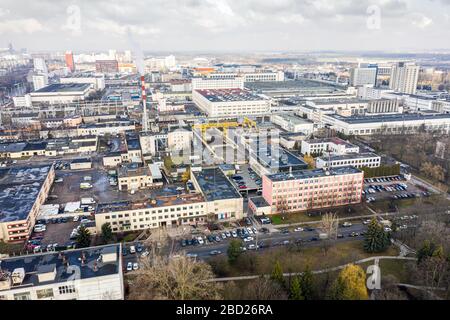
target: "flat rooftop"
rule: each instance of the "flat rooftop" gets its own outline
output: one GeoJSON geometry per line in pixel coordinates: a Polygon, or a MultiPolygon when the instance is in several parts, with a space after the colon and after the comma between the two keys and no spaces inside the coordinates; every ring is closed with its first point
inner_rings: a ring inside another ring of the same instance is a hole
{"type": "Polygon", "coordinates": [[[50,252],[9,258],[0,260],[0,265],[2,270],[12,273],[16,268],[24,268],[25,272],[25,276],[21,285],[15,285],[11,284],[11,289],[35,286],[54,283],[65,283],[69,281],[73,278],[73,272],[67,270],[66,263],[70,266],[77,266],[79,269],[79,275],[80,279],[84,279],[110,275],[117,274],[121,271],[119,267],[119,259],[121,259],[120,244],[109,245],[57,252],[50,252]],[[38,276],[45,273],[56,271],[55,279],[44,282],[40,282],[38,276]],[[109,262],[104,262],[98,258],[104,255],[112,256],[112,254],[116,254],[116,259],[106,260],[109,262]],[[85,260],[83,264],[81,260],[83,256],[85,260]],[[96,265],[96,270],[93,266],[96,265]]]}
{"type": "MultiPolygon", "coordinates": [[[[312,102],[317,105],[326,105],[345,104],[351,104],[362,103],[366,103],[370,102],[370,100],[354,98],[350,98],[348,99],[325,99],[309,100],[312,102]]],[[[388,99],[383,99],[386,100],[388,99]]]]}
{"type": "Polygon", "coordinates": [[[73,93],[77,92],[84,91],[90,88],[91,84],[85,83],[66,83],[64,84],[59,83],[55,84],[51,84],[47,86],[33,92],[34,93],[58,93],[56,92],[65,93],[73,93]]]}
{"type": "Polygon", "coordinates": [[[348,148],[354,147],[358,147],[357,146],[346,141],[336,137],[331,137],[333,138],[323,138],[311,139],[304,142],[306,142],[310,144],[319,144],[332,143],[336,145],[344,145],[348,148]]]}
{"type": "Polygon", "coordinates": [[[204,169],[199,172],[192,172],[200,187],[207,201],[224,200],[226,199],[241,198],[241,196],[237,190],[234,187],[229,180],[219,168],[212,168],[208,169],[204,169]]]}
{"type": "Polygon", "coordinates": [[[371,158],[380,157],[380,156],[374,153],[369,152],[367,153],[350,153],[342,155],[335,155],[328,157],[318,157],[320,158],[324,161],[328,161],[328,159],[331,161],[347,160],[354,159],[358,159],[371,158]]]}
{"type": "Polygon", "coordinates": [[[272,181],[276,182],[290,180],[300,180],[304,179],[317,178],[327,176],[335,176],[351,174],[356,174],[362,171],[352,166],[344,166],[346,167],[334,168],[329,170],[327,175],[327,171],[322,169],[302,170],[298,171],[294,171],[291,173],[279,173],[266,176],[272,181]]]}
{"type": "Polygon", "coordinates": [[[351,124],[374,123],[379,122],[386,122],[409,121],[413,121],[436,120],[446,120],[450,121],[450,114],[430,114],[408,113],[403,114],[388,114],[384,115],[364,116],[359,116],[345,117],[338,115],[329,115],[337,120],[345,122],[351,124]]]}
{"type": "Polygon", "coordinates": [[[266,207],[270,206],[268,202],[266,201],[264,197],[260,196],[256,196],[258,197],[253,197],[249,199],[257,208],[266,207]]]}
{"type": "Polygon", "coordinates": [[[51,169],[51,165],[40,165],[42,166],[23,167],[0,168],[0,222],[7,222],[21,220],[25,220],[34,204],[43,184],[47,177],[51,169]]]}
{"type": "Polygon", "coordinates": [[[253,93],[251,91],[239,89],[203,89],[201,90],[195,90],[199,93],[209,101],[212,102],[226,102],[247,101],[258,101],[265,100],[264,98],[253,93]]]}
{"type": "Polygon", "coordinates": [[[119,201],[107,203],[98,203],[96,210],[96,214],[100,214],[112,212],[133,210],[146,209],[150,209],[171,206],[189,204],[204,202],[204,197],[198,193],[194,194],[186,193],[181,194],[150,198],[139,200],[134,201],[128,200],[119,201]]]}

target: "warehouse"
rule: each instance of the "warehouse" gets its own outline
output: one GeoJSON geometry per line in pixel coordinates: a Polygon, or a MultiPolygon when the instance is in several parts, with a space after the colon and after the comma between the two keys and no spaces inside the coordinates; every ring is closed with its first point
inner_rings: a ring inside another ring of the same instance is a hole
{"type": "Polygon", "coordinates": [[[196,105],[211,117],[230,117],[267,114],[270,110],[270,100],[264,97],[254,94],[249,91],[240,89],[222,89],[220,90],[193,90],[193,100],[196,105]]]}

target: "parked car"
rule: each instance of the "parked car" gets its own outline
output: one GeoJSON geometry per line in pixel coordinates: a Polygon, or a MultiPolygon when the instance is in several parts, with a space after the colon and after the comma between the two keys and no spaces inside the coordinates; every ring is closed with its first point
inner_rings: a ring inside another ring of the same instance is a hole
{"type": "Polygon", "coordinates": [[[138,270],[139,266],[137,262],[134,262],[133,265],[133,270],[138,270]]]}
{"type": "Polygon", "coordinates": [[[213,250],[208,254],[213,255],[218,255],[222,253],[220,250],[213,250]]]}
{"type": "Polygon", "coordinates": [[[133,269],[133,263],[132,262],[128,262],[126,270],[128,271],[132,271],[133,269]]]}
{"type": "Polygon", "coordinates": [[[294,232],[300,232],[305,230],[301,227],[298,227],[294,229],[294,232]]]}

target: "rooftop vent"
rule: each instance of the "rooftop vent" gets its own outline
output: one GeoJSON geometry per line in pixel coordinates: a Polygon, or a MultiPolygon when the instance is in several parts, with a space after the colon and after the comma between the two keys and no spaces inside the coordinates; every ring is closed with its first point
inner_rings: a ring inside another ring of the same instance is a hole
{"type": "Polygon", "coordinates": [[[56,276],[56,264],[51,264],[47,265],[39,266],[37,270],[37,274],[39,283],[41,283],[55,280],[56,276]]]}
{"type": "Polygon", "coordinates": [[[13,285],[21,285],[25,277],[25,269],[23,268],[17,268],[15,269],[14,269],[11,275],[11,277],[13,285]]]}

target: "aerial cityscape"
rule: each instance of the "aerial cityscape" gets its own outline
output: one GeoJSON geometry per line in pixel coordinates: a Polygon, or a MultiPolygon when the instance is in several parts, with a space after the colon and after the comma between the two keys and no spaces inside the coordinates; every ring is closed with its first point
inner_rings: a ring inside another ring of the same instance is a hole
{"type": "MultiPolygon", "coordinates": [[[[203,300],[260,300],[247,310],[239,305],[227,305],[225,314],[273,315],[270,300],[450,300],[450,2],[434,0],[332,1],[208,1],[22,1],[0,1],[0,300],[203,300]]],[[[176,314],[211,316],[219,310],[182,304],[176,314]]]]}

